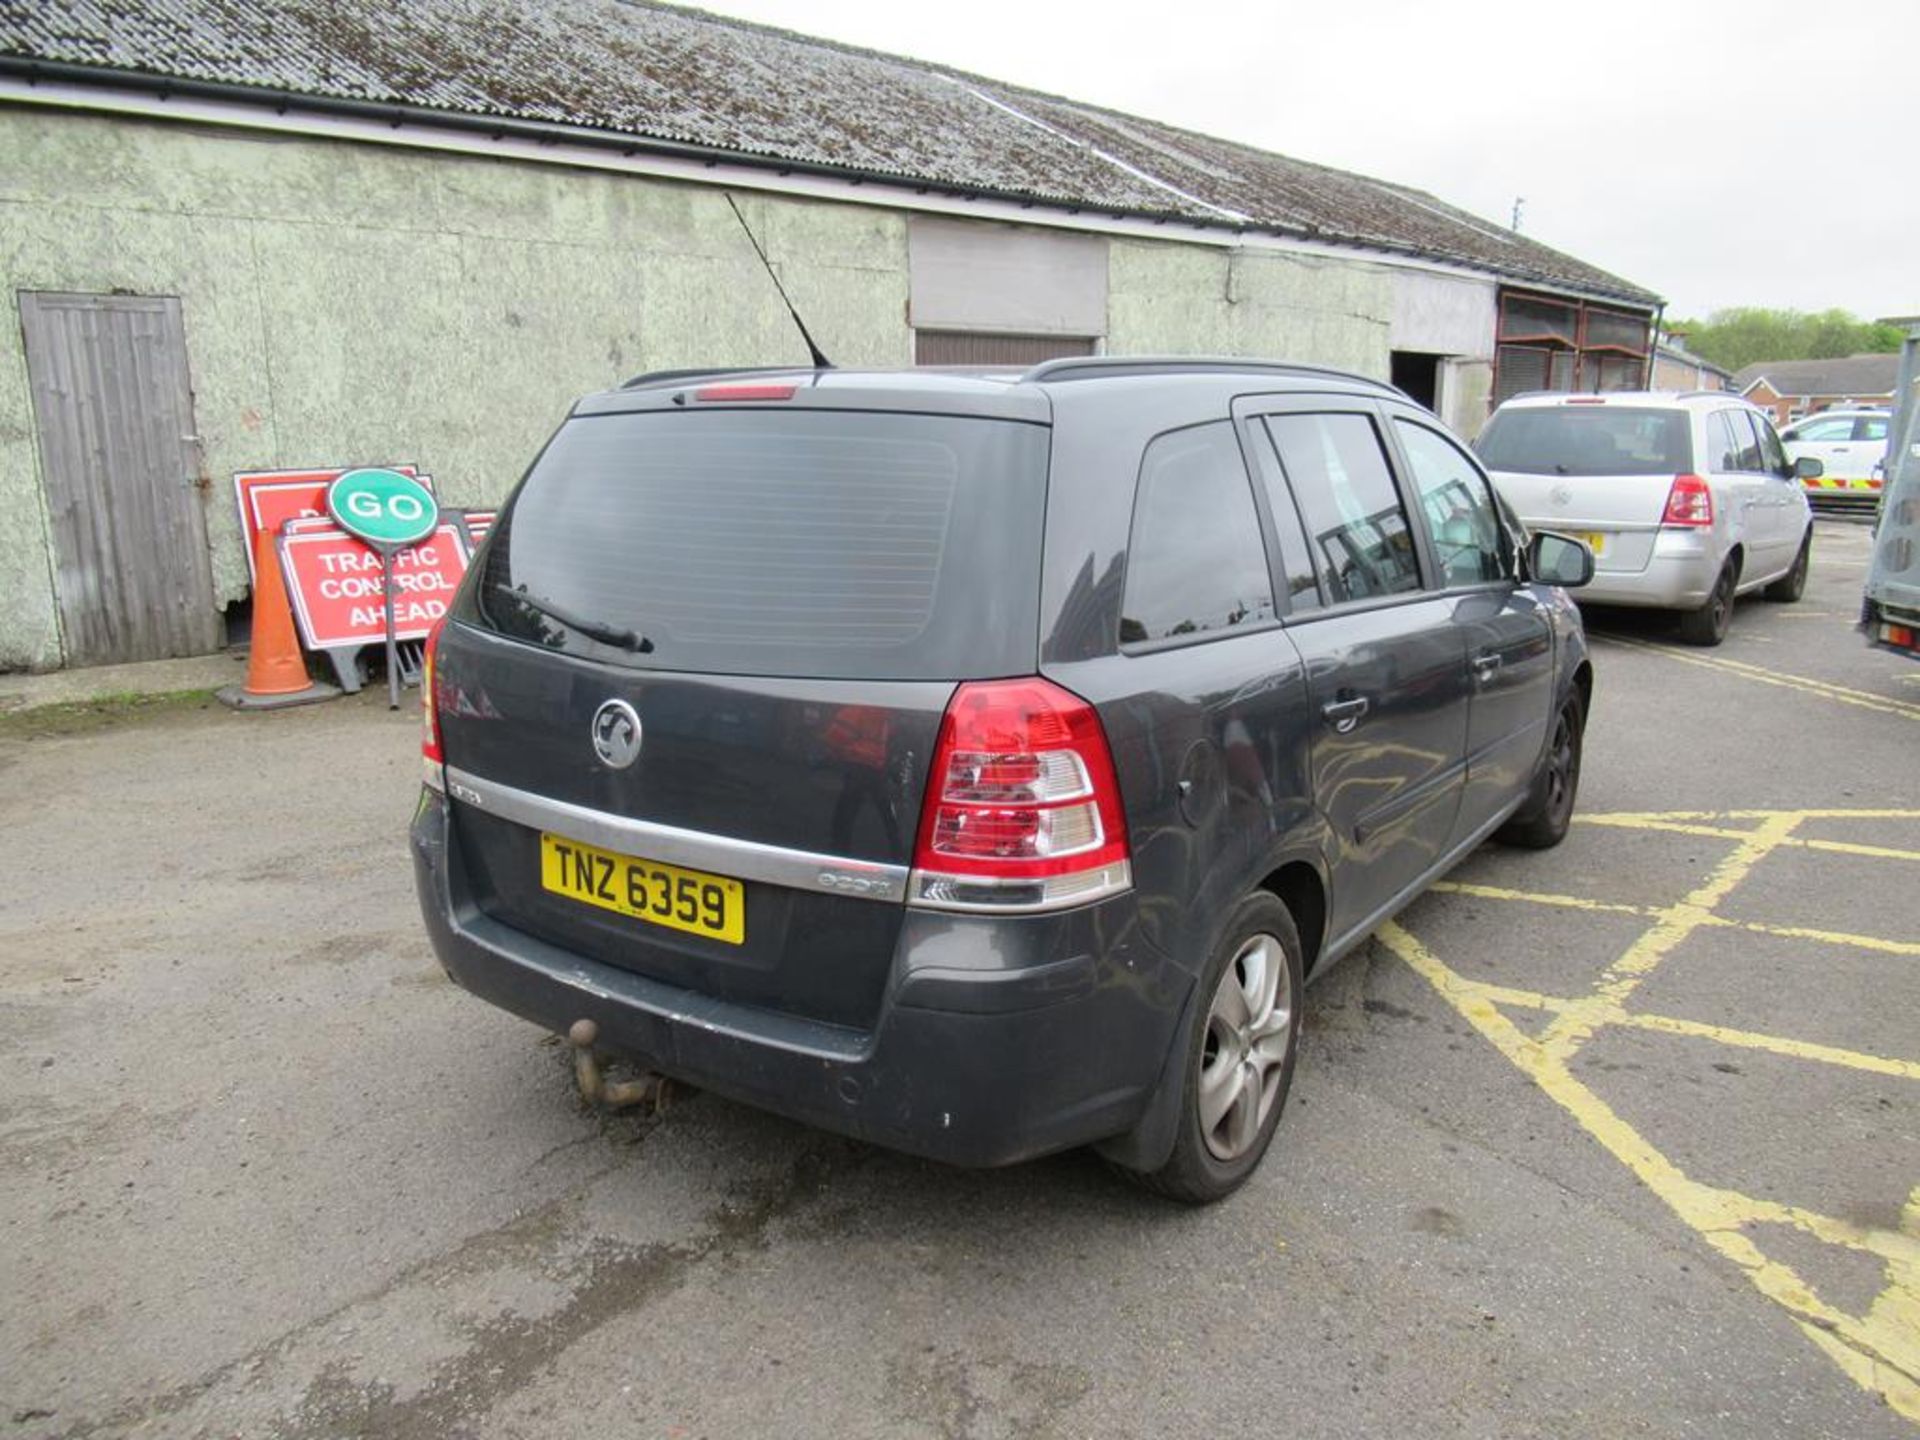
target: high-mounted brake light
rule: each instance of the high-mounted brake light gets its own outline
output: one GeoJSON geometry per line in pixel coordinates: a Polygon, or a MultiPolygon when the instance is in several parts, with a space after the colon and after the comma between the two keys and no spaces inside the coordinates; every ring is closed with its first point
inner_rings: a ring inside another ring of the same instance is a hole
{"type": "Polygon", "coordinates": [[[962,684],[945,712],[927,784],[909,894],[911,903],[931,908],[991,912],[1048,910],[1080,905],[1130,886],[1130,853],[1118,785],[1104,730],[1092,705],[1048,681],[1036,678],[962,684]]]}
{"type": "Polygon", "coordinates": [[[796,392],[797,386],[793,384],[735,384],[701,387],[695,391],[694,397],[697,402],[780,401],[790,400],[796,392]]]}
{"type": "Polygon", "coordinates": [[[1699,475],[1683,474],[1675,477],[1669,492],[1661,523],[1674,526],[1703,527],[1712,526],[1714,519],[1712,495],[1707,482],[1699,475]]]}
{"type": "Polygon", "coordinates": [[[436,693],[437,649],[446,621],[443,617],[432,625],[424,642],[421,682],[422,746],[423,778],[427,787],[445,793],[444,758],[436,693]]]}
{"type": "Polygon", "coordinates": [[[1609,403],[1602,397],[1594,396],[1592,397],[1572,397],[1562,402],[1568,405],[1602,405],[1609,403]]]}

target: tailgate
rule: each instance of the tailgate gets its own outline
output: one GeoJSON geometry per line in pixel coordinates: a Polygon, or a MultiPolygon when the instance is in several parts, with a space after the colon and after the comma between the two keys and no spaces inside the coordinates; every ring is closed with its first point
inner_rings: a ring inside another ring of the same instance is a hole
{"type": "Polygon", "coordinates": [[[945,707],[959,680],[1033,671],[1047,434],[1045,426],[998,419],[837,409],[809,391],[802,406],[595,413],[569,418],[500,515],[436,649],[435,688],[455,834],[474,903],[496,919],[587,957],[718,998],[864,1029],[876,1018],[891,967],[927,775],[945,707]]]}

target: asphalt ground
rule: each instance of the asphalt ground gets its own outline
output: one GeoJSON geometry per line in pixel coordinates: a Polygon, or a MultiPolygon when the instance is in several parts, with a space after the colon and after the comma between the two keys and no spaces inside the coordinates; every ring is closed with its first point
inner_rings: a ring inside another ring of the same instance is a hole
{"type": "Polygon", "coordinates": [[[1200,1212],[1141,1197],[1084,1154],[983,1174],[910,1161],[699,1095],[654,1118],[589,1114],[572,1094],[565,1050],[444,981],[420,932],[402,838],[417,783],[416,719],[369,698],[262,718],[174,703],[109,717],[21,717],[0,739],[0,1436],[1122,1436],[1914,1436],[1920,1415],[1920,668],[1867,649],[1851,628],[1866,557],[1863,528],[1822,523],[1808,596],[1796,607],[1745,601],[1720,651],[1683,651],[1640,616],[1592,615],[1598,683],[1576,830],[1551,854],[1485,849],[1310,989],[1302,1065],[1274,1153],[1241,1195],[1200,1212]]]}

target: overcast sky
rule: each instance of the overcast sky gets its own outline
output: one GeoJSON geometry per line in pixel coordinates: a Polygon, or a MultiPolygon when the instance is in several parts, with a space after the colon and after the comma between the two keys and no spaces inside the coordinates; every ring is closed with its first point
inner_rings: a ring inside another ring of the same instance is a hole
{"type": "Polygon", "coordinates": [[[706,9],[943,64],[1415,186],[1503,224],[1522,195],[1524,232],[1664,295],[1678,317],[1741,303],[1812,310],[1840,306],[1867,317],[1920,311],[1920,0],[1854,0],[1831,8],[1769,0],[1590,0],[1580,5],[1513,0],[1168,0],[1090,4],[1031,0],[710,0],[706,9]]]}

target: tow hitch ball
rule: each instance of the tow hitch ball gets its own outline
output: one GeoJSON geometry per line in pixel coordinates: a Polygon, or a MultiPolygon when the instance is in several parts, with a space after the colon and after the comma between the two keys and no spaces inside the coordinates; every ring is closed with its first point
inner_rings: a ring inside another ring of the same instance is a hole
{"type": "Polygon", "coordinates": [[[607,1081],[594,1050],[598,1035],[597,1023],[583,1017],[573,1023],[566,1034],[573,1049],[574,1071],[578,1091],[587,1103],[615,1110],[651,1103],[656,1111],[663,1109],[668,1097],[669,1083],[666,1077],[656,1072],[645,1072],[635,1079],[626,1081],[607,1081]]]}

